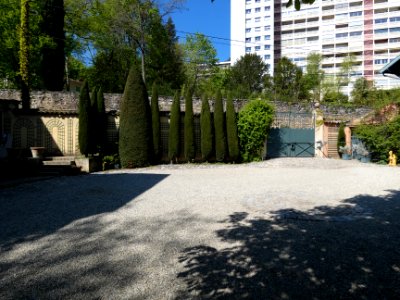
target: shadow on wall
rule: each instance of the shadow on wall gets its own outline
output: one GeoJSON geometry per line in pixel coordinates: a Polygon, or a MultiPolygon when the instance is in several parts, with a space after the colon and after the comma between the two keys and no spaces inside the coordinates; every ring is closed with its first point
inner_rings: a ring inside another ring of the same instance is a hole
{"type": "Polygon", "coordinates": [[[13,189],[0,190],[0,250],[7,250],[17,243],[31,240],[35,240],[52,233],[77,220],[95,215],[114,211],[131,201],[167,177],[169,175],[155,174],[96,174],[92,175],[71,177],[67,181],[62,177],[52,180],[50,184],[45,181],[19,186],[13,189]],[[24,193],[24,197],[17,196],[19,191],[24,193]]]}
{"type": "Polygon", "coordinates": [[[178,275],[187,282],[187,288],[177,299],[197,298],[202,299],[400,299],[400,191],[390,191],[387,196],[377,197],[362,195],[346,200],[340,207],[317,207],[311,211],[304,212],[292,210],[276,211],[274,220],[256,219],[249,219],[247,213],[235,213],[227,221],[229,228],[216,232],[221,240],[229,242],[240,242],[242,246],[236,246],[219,250],[205,245],[186,249],[179,259],[186,270],[178,275]]]}

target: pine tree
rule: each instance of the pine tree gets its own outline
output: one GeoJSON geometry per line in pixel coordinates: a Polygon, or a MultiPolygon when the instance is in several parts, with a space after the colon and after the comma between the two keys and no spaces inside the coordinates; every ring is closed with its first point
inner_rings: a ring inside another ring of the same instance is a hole
{"type": "Polygon", "coordinates": [[[240,156],[239,146],[238,133],[236,119],[236,115],[233,102],[232,96],[233,95],[229,94],[227,99],[226,108],[226,125],[227,137],[228,151],[229,157],[233,162],[237,162],[239,160],[240,156]]]}
{"type": "Polygon", "coordinates": [[[103,89],[100,87],[97,92],[96,98],[97,110],[97,135],[96,133],[97,139],[97,145],[99,149],[101,154],[104,154],[107,142],[107,117],[105,109],[105,102],[104,98],[103,89]]]}
{"type": "Polygon", "coordinates": [[[195,151],[194,130],[193,107],[192,97],[192,93],[190,88],[187,88],[185,95],[185,107],[184,130],[184,152],[185,158],[188,162],[192,161],[195,157],[195,151]]]}
{"type": "Polygon", "coordinates": [[[175,94],[171,109],[170,124],[169,132],[168,149],[168,157],[171,162],[176,161],[177,161],[179,155],[180,149],[179,150],[180,139],[179,141],[180,133],[180,99],[178,90],[175,94]]]}
{"type": "Polygon", "coordinates": [[[87,81],[85,81],[81,90],[79,100],[79,137],[78,135],[79,143],[79,148],[81,153],[87,157],[90,151],[89,146],[88,139],[90,128],[89,130],[90,122],[89,124],[90,104],[89,87],[87,81]]]}
{"type": "Polygon", "coordinates": [[[212,125],[210,109],[208,99],[206,95],[203,95],[202,99],[202,103],[200,119],[201,131],[201,149],[202,159],[207,162],[210,158],[212,154],[213,147],[212,138],[212,125]]]}
{"type": "Polygon", "coordinates": [[[119,150],[120,160],[123,168],[129,168],[148,166],[152,157],[151,153],[153,152],[152,139],[151,114],[146,87],[142,79],[141,73],[137,65],[133,65],[128,76],[121,104],[120,113],[119,150]]]}
{"type": "Polygon", "coordinates": [[[225,126],[223,107],[222,96],[220,91],[218,91],[215,99],[214,114],[214,123],[215,137],[216,159],[219,162],[223,162],[226,156],[226,144],[225,131],[224,124],[225,126]]]}
{"type": "Polygon", "coordinates": [[[158,86],[156,82],[153,83],[151,101],[152,122],[152,126],[154,154],[154,158],[155,162],[159,161],[161,157],[161,144],[160,123],[160,116],[159,112],[158,95],[158,86]]]}

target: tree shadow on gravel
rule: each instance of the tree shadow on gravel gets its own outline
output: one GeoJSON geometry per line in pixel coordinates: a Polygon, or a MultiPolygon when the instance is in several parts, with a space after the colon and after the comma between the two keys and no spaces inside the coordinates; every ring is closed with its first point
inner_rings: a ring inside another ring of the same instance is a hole
{"type": "Polygon", "coordinates": [[[217,232],[218,237],[224,242],[239,242],[240,246],[233,246],[219,250],[205,245],[186,249],[179,259],[186,270],[177,276],[187,283],[187,290],[182,292],[177,299],[370,299],[400,299],[400,191],[390,191],[387,196],[377,197],[362,195],[346,200],[338,207],[317,207],[310,211],[282,210],[276,211],[274,219],[249,219],[247,213],[236,213],[227,220],[228,228],[217,232]]]}
{"type": "Polygon", "coordinates": [[[36,239],[52,233],[74,221],[91,216],[114,211],[131,201],[167,177],[169,175],[157,174],[96,174],[91,175],[72,177],[63,177],[51,180],[27,184],[12,188],[0,190],[0,250],[7,251],[17,243],[36,239]]]}

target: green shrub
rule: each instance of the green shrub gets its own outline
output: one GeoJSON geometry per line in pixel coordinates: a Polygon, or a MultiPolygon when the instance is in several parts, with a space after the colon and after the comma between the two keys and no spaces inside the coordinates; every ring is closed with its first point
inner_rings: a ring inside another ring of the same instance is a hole
{"type": "Polygon", "coordinates": [[[96,138],[96,144],[98,148],[100,153],[102,154],[105,152],[107,141],[107,117],[105,109],[105,103],[104,96],[102,88],[98,88],[96,97],[97,113],[97,127],[95,132],[96,138]]]}
{"type": "Polygon", "coordinates": [[[171,162],[176,162],[179,156],[180,150],[180,139],[179,141],[180,133],[180,98],[179,93],[180,92],[176,91],[174,97],[171,109],[170,123],[168,143],[168,157],[171,162]]]}
{"type": "Polygon", "coordinates": [[[227,99],[226,110],[226,126],[227,136],[228,152],[229,158],[231,161],[238,162],[240,156],[239,147],[238,133],[236,119],[236,113],[234,107],[232,96],[233,95],[229,94],[227,99]]]}
{"type": "Polygon", "coordinates": [[[226,151],[225,124],[223,106],[221,91],[218,91],[216,95],[214,109],[214,121],[215,141],[216,159],[219,163],[225,161],[226,151]]]}
{"type": "Polygon", "coordinates": [[[80,152],[87,157],[90,151],[89,146],[88,139],[90,132],[90,123],[89,119],[90,109],[90,104],[89,87],[87,81],[85,81],[81,90],[79,98],[79,132],[78,136],[80,152]]]}
{"type": "Polygon", "coordinates": [[[119,153],[122,167],[127,168],[141,167],[149,165],[152,158],[153,147],[152,142],[151,114],[147,92],[145,85],[138,67],[133,65],[128,76],[124,92],[121,103],[120,114],[119,143],[119,153]]]}
{"type": "Polygon", "coordinates": [[[268,133],[268,131],[272,123],[274,115],[274,108],[266,102],[262,100],[252,100],[242,108],[243,109],[239,112],[238,123],[238,133],[240,144],[240,150],[243,161],[247,162],[261,160],[262,152],[268,133]]]}
{"type": "Polygon", "coordinates": [[[192,93],[190,88],[187,88],[185,95],[185,107],[184,130],[184,152],[185,158],[188,162],[192,161],[195,157],[195,152],[194,129],[193,106],[192,97],[192,93]]]}
{"type": "Polygon", "coordinates": [[[210,158],[212,154],[213,147],[212,138],[213,140],[212,131],[212,123],[210,109],[208,99],[206,95],[203,95],[202,99],[202,103],[200,119],[201,133],[201,151],[202,159],[207,162],[210,158]]]}
{"type": "Polygon", "coordinates": [[[373,161],[388,161],[388,152],[391,150],[398,155],[400,154],[400,117],[397,117],[396,119],[385,124],[381,125],[361,125],[355,129],[355,134],[358,138],[362,140],[369,150],[370,150],[373,161]]]}
{"type": "Polygon", "coordinates": [[[153,83],[151,101],[152,123],[153,142],[154,154],[154,161],[155,163],[159,161],[161,157],[161,148],[160,117],[159,111],[158,96],[158,87],[156,82],[153,83]]]}

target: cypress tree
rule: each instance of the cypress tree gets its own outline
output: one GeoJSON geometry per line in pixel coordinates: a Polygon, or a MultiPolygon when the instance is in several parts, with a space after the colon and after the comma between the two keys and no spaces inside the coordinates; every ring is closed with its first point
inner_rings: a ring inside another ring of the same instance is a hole
{"type": "Polygon", "coordinates": [[[208,99],[206,95],[203,95],[202,99],[202,103],[200,119],[201,133],[201,150],[202,158],[204,161],[208,161],[212,154],[213,147],[212,138],[212,125],[210,109],[208,99]]]}
{"type": "Polygon", "coordinates": [[[43,59],[41,63],[41,69],[44,87],[48,90],[53,91],[59,91],[63,90],[64,82],[65,54],[64,50],[65,46],[64,19],[65,15],[64,0],[46,0],[42,12],[41,32],[50,38],[54,46],[52,47],[45,47],[41,49],[43,59]]]}
{"type": "Polygon", "coordinates": [[[107,142],[107,117],[105,109],[105,103],[103,91],[101,87],[100,87],[97,92],[96,96],[97,112],[97,135],[96,133],[97,139],[97,144],[101,154],[103,154],[105,151],[106,146],[107,142]]]}
{"type": "Polygon", "coordinates": [[[233,102],[232,95],[229,93],[227,100],[226,109],[226,126],[227,136],[228,152],[230,160],[237,162],[239,159],[240,155],[239,146],[238,133],[236,119],[236,115],[233,102]]]}
{"type": "Polygon", "coordinates": [[[121,103],[120,114],[119,147],[119,154],[122,167],[127,168],[148,166],[152,156],[151,154],[153,150],[152,141],[151,114],[147,91],[138,66],[133,65],[129,73],[121,103]]]}
{"type": "Polygon", "coordinates": [[[89,131],[89,123],[90,104],[89,87],[87,81],[85,81],[81,90],[79,100],[79,136],[78,136],[80,152],[87,157],[89,152],[89,145],[88,141],[89,131]]]}
{"type": "Polygon", "coordinates": [[[215,100],[214,113],[214,123],[215,137],[216,159],[219,162],[223,162],[226,156],[226,142],[225,131],[224,124],[225,126],[224,115],[222,97],[220,90],[218,90],[216,96],[215,100]]]}
{"type": "Polygon", "coordinates": [[[158,162],[161,157],[161,144],[160,123],[159,107],[158,100],[158,87],[156,82],[153,83],[151,101],[152,123],[152,133],[154,152],[154,156],[155,162],[158,162]]]}
{"type": "Polygon", "coordinates": [[[179,145],[180,139],[179,141],[180,133],[180,102],[179,91],[176,91],[174,97],[174,98],[171,109],[170,124],[169,132],[168,147],[168,157],[171,162],[176,161],[177,161],[179,154],[179,145]]]}
{"type": "Polygon", "coordinates": [[[339,151],[340,147],[344,147],[346,145],[345,130],[344,132],[345,126],[344,122],[343,124],[342,122],[339,127],[338,134],[337,146],[337,150],[340,154],[341,157],[341,153],[339,151]]]}
{"type": "Polygon", "coordinates": [[[89,153],[92,154],[97,152],[98,136],[98,130],[99,128],[97,127],[98,123],[97,99],[97,89],[93,88],[90,98],[90,106],[88,118],[88,128],[89,128],[87,140],[89,153]]]}
{"type": "Polygon", "coordinates": [[[190,88],[187,88],[187,90],[185,94],[185,107],[184,130],[184,150],[185,158],[188,162],[192,161],[195,157],[195,151],[194,130],[193,107],[192,97],[192,93],[190,88]]]}

